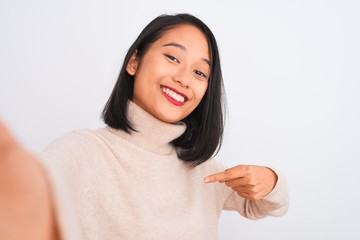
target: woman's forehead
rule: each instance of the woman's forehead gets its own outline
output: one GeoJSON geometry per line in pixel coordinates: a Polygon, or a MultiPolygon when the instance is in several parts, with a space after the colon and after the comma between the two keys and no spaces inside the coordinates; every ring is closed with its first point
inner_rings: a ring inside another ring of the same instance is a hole
{"type": "Polygon", "coordinates": [[[158,47],[167,46],[177,46],[180,48],[186,48],[183,50],[195,51],[204,56],[203,57],[209,59],[210,55],[209,52],[209,48],[206,36],[201,30],[194,26],[189,24],[182,24],[172,28],[168,30],[157,40],[153,43],[158,47]]]}

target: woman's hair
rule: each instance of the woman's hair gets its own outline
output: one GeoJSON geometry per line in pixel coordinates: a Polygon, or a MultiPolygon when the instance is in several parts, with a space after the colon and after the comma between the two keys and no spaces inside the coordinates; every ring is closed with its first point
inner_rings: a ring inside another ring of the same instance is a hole
{"type": "Polygon", "coordinates": [[[207,39],[211,60],[211,71],[208,82],[208,87],[204,96],[200,103],[192,113],[182,120],[187,126],[185,132],[178,138],[173,141],[173,145],[177,148],[177,153],[179,158],[196,166],[204,162],[217,153],[220,148],[223,136],[225,104],[223,104],[224,91],[220,61],[218,49],[215,37],[209,28],[199,19],[189,14],[178,14],[176,15],[162,15],[157,17],[146,26],[129,49],[125,57],[118,79],[110,96],[102,112],[102,117],[105,123],[109,126],[116,129],[120,129],[130,134],[131,130],[136,131],[127,117],[127,111],[128,101],[132,99],[134,84],[134,78],[126,72],[126,66],[132,54],[136,51],[140,62],[142,58],[152,44],[161,37],[167,31],[181,24],[188,24],[196,27],[204,33],[207,39]]]}

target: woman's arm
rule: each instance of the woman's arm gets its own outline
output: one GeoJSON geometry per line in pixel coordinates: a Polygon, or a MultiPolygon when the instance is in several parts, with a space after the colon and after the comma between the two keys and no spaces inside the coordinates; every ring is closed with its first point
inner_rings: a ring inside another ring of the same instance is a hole
{"type": "Polygon", "coordinates": [[[10,240],[23,239],[33,240],[58,239],[54,217],[50,190],[46,176],[37,159],[16,142],[2,122],[0,120],[0,239],[6,239],[10,240]]]}
{"type": "Polygon", "coordinates": [[[285,178],[275,171],[267,167],[254,165],[238,165],[221,172],[208,176],[203,180],[207,183],[218,182],[222,183],[227,187],[233,190],[232,194],[227,199],[224,204],[224,209],[229,210],[237,210],[244,216],[251,219],[257,219],[269,216],[282,216],[287,212],[289,205],[289,197],[287,184],[285,178]]]}

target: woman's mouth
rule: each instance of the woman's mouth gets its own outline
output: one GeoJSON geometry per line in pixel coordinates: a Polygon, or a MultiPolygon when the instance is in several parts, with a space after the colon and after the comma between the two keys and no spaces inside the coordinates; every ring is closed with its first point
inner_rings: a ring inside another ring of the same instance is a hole
{"type": "Polygon", "coordinates": [[[185,95],[181,93],[176,91],[175,89],[171,89],[171,88],[165,86],[161,86],[161,89],[164,94],[170,102],[175,103],[173,104],[180,106],[178,105],[183,105],[188,99],[185,95]]]}

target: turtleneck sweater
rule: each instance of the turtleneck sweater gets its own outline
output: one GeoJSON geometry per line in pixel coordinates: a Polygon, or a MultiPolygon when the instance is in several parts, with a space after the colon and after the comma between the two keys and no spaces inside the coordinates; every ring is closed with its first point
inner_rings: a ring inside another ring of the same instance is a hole
{"type": "Polygon", "coordinates": [[[130,101],[128,111],[128,118],[136,130],[129,133],[108,127],[95,130],[85,129],[72,131],[52,142],[43,152],[42,161],[52,186],[58,227],[63,239],[148,239],[165,240],[188,239],[205,240],[217,239],[218,220],[222,210],[236,210],[245,218],[258,219],[267,216],[282,216],[288,209],[288,193],[285,179],[279,173],[277,184],[271,193],[259,200],[253,201],[242,198],[222,183],[205,184],[203,180],[205,176],[225,170],[223,166],[214,159],[210,159],[197,167],[191,168],[189,164],[179,159],[175,147],[170,143],[183,134],[187,126],[182,122],[174,124],[164,122],[157,119],[130,101]]]}

